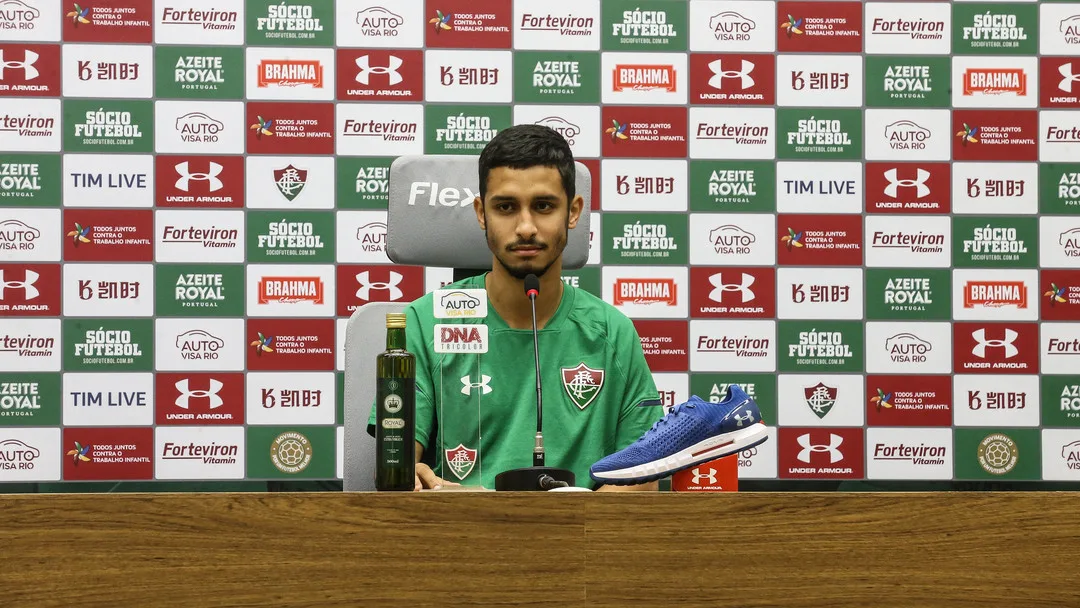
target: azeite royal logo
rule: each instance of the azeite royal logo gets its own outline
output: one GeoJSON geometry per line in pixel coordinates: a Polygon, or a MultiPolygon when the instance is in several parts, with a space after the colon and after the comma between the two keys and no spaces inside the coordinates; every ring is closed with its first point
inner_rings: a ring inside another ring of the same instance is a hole
{"type": "Polygon", "coordinates": [[[862,2],[804,2],[782,1],[777,3],[777,14],[780,18],[778,29],[777,48],[781,53],[796,52],[860,53],[862,49],[862,2]]]}
{"type": "Polygon", "coordinates": [[[987,160],[1038,161],[1037,137],[1039,120],[1037,111],[1024,111],[1020,110],[1005,112],[989,110],[953,110],[953,159],[959,161],[987,160]]]}
{"type": "Polygon", "coordinates": [[[164,98],[242,99],[244,94],[244,64],[243,49],[226,47],[187,47],[157,46],[155,50],[155,97],[164,98]]]}
{"type": "Polygon", "coordinates": [[[687,156],[687,109],[674,107],[604,106],[602,110],[602,154],[606,157],[669,157],[681,158],[687,156]]]}
{"type": "Polygon", "coordinates": [[[933,214],[949,213],[951,206],[950,167],[949,163],[867,163],[865,167],[866,175],[866,213],[904,213],[933,214]]]}
{"type": "MultiPolygon", "coordinates": [[[[7,96],[59,96],[61,83],[60,58],[60,45],[28,44],[0,44],[0,94],[7,96]]],[[[0,6],[0,16],[3,16],[4,7],[0,6]]]]}
{"type": "Polygon", "coordinates": [[[900,376],[872,376],[867,376],[866,388],[867,394],[866,411],[867,423],[872,426],[950,426],[952,422],[952,378],[946,375],[900,376]]]}
{"type": "Polygon", "coordinates": [[[63,38],[64,42],[117,42],[150,44],[153,40],[153,15],[152,0],[93,0],[92,4],[73,3],[65,0],[64,5],[63,38]]]}
{"type": "Polygon", "coordinates": [[[948,57],[891,57],[865,56],[866,103],[868,107],[948,107],[950,103],[950,63],[948,57]]]}
{"type": "Polygon", "coordinates": [[[244,203],[244,159],[239,156],[166,156],[158,155],[155,160],[155,205],[162,207],[199,208],[242,208],[244,203]]]}
{"type": "Polygon", "coordinates": [[[342,100],[375,101],[421,101],[423,97],[423,50],[337,49],[337,99],[342,100]]]}
{"type": "Polygon", "coordinates": [[[332,371],[335,367],[335,321],[331,319],[248,319],[247,324],[248,343],[247,368],[253,371],[315,371],[319,370],[332,371]]]}
{"type": "Polygon", "coordinates": [[[863,262],[863,223],[861,217],[848,215],[782,215],[778,219],[779,234],[778,241],[778,264],[783,265],[810,266],[860,266],[863,262]]]}
{"type": "Polygon", "coordinates": [[[748,55],[727,54],[723,55],[701,54],[695,53],[690,56],[690,99],[693,104],[752,105],[773,105],[775,101],[775,56],[762,54],[748,55]]]}
{"type": "Polygon", "coordinates": [[[244,424],[244,375],[240,373],[158,373],[155,377],[155,423],[161,425],[201,425],[244,424]]]}
{"type": "Polygon", "coordinates": [[[17,317],[32,316],[60,316],[61,280],[61,266],[51,264],[33,264],[29,265],[5,263],[0,269],[0,315],[17,317]]]}
{"type": "Polygon", "coordinates": [[[1039,348],[1039,329],[1036,323],[953,323],[953,338],[954,374],[1038,374],[1039,348]]]}
{"type": "Polygon", "coordinates": [[[149,210],[97,210],[65,209],[63,215],[64,261],[153,261],[153,212],[149,210]]]}
{"type": "Polygon", "coordinates": [[[1040,279],[1042,291],[1041,295],[1040,318],[1045,321],[1073,321],[1080,320],[1080,271],[1070,270],[1042,270],[1040,279]]]}
{"type": "Polygon", "coordinates": [[[247,153],[252,154],[303,154],[334,155],[334,103],[266,103],[250,102],[246,104],[247,128],[247,153]]]}
{"type": "Polygon", "coordinates": [[[39,155],[21,154],[19,155],[0,155],[0,204],[7,206],[34,207],[57,207],[61,200],[61,155],[39,155]]]}
{"type": "Polygon", "coordinates": [[[770,267],[714,268],[691,266],[690,271],[690,318],[773,318],[776,314],[776,284],[775,269],[770,267]]]}

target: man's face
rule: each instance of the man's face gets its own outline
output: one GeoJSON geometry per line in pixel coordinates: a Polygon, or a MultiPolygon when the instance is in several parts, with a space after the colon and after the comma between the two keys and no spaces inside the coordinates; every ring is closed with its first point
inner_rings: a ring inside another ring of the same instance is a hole
{"type": "Polygon", "coordinates": [[[485,231],[489,247],[500,264],[515,278],[522,279],[530,273],[541,276],[559,259],[566,245],[568,230],[576,226],[584,201],[579,195],[569,205],[557,168],[538,166],[526,169],[496,168],[489,172],[485,202],[475,199],[474,208],[481,226],[485,231]]]}

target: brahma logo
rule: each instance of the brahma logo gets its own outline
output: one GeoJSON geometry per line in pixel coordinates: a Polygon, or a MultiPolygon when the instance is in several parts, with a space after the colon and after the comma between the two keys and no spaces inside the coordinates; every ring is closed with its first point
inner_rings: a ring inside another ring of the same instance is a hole
{"type": "Polygon", "coordinates": [[[963,74],[963,95],[968,96],[979,94],[988,95],[1000,95],[1009,94],[1017,96],[1025,96],[1027,92],[1027,76],[1023,69],[992,69],[968,68],[963,74]]]}
{"type": "Polygon", "coordinates": [[[290,304],[304,302],[308,302],[319,305],[324,304],[324,283],[320,277],[275,277],[269,276],[260,278],[258,285],[257,303],[261,305],[271,303],[290,304]]]}
{"type": "Polygon", "coordinates": [[[488,327],[485,323],[478,324],[438,324],[434,325],[435,339],[434,349],[436,353],[486,353],[488,349],[488,327]]]}
{"type": "Polygon", "coordinates": [[[995,308],[1010,307],[1018,309],[1028,309],[1028,288],[1023,281],[966,281],[963,288],[963,308],[995,308]]]}
{"type": "Polygon", "coordinates": [[[324,66],[319,60],[279,59],[264,59],[259,62],[256,83],[258,88],[279,87],[297,87],[304,86],[317,89],[323,88],[323,80],[324,66]]]}
{"type": "Polygon", "coordinates": [[[676,306],[678,300],[676,283],[674,279],[624,278],[620,278],[615,280],[615,286],[613,302],[617,307],[627,304],[665,304],[669,306],[676,306]]]}
{"type": "Polygon", "coordinates": [[[676,92],[677,88],[676,71],[674,65],[649,65],[631,64],[627,65],[617,64],[613,72],[612,91],[619,92],[626,90],[644,91],[661,90],[669,92],[676,92]]]}

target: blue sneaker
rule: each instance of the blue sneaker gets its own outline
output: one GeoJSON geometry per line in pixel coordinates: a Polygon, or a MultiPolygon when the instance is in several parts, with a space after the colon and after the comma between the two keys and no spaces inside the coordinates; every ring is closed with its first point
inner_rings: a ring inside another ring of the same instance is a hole
{"type": "Polygon", "coordinates": [[[736,385],[729,385],[727,398],[721,403],[707,402],[696,396],[676,406],[633,444],[596,462],[590,469],[590,477],[597,482],[609,485],[633,485],[654,481],[699,464],[736,453],[762,443],[768,439],[766,425],[762,422],[758,405],[736,385]]]}

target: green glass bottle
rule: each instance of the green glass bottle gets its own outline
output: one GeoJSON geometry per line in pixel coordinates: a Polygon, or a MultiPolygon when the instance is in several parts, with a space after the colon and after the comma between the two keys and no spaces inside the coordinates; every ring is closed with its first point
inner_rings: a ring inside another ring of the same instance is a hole
{"type": "Polygon", "coordinates": [[[375,481],[376,491],[413,491],[415,483],[415,356],[406,350],[406,315],[402,313],[387,313],[386,318],[386,351],[377,356],[376,367],[377,381],[376,408],[376,445],[377,455],[375,481]]]}

